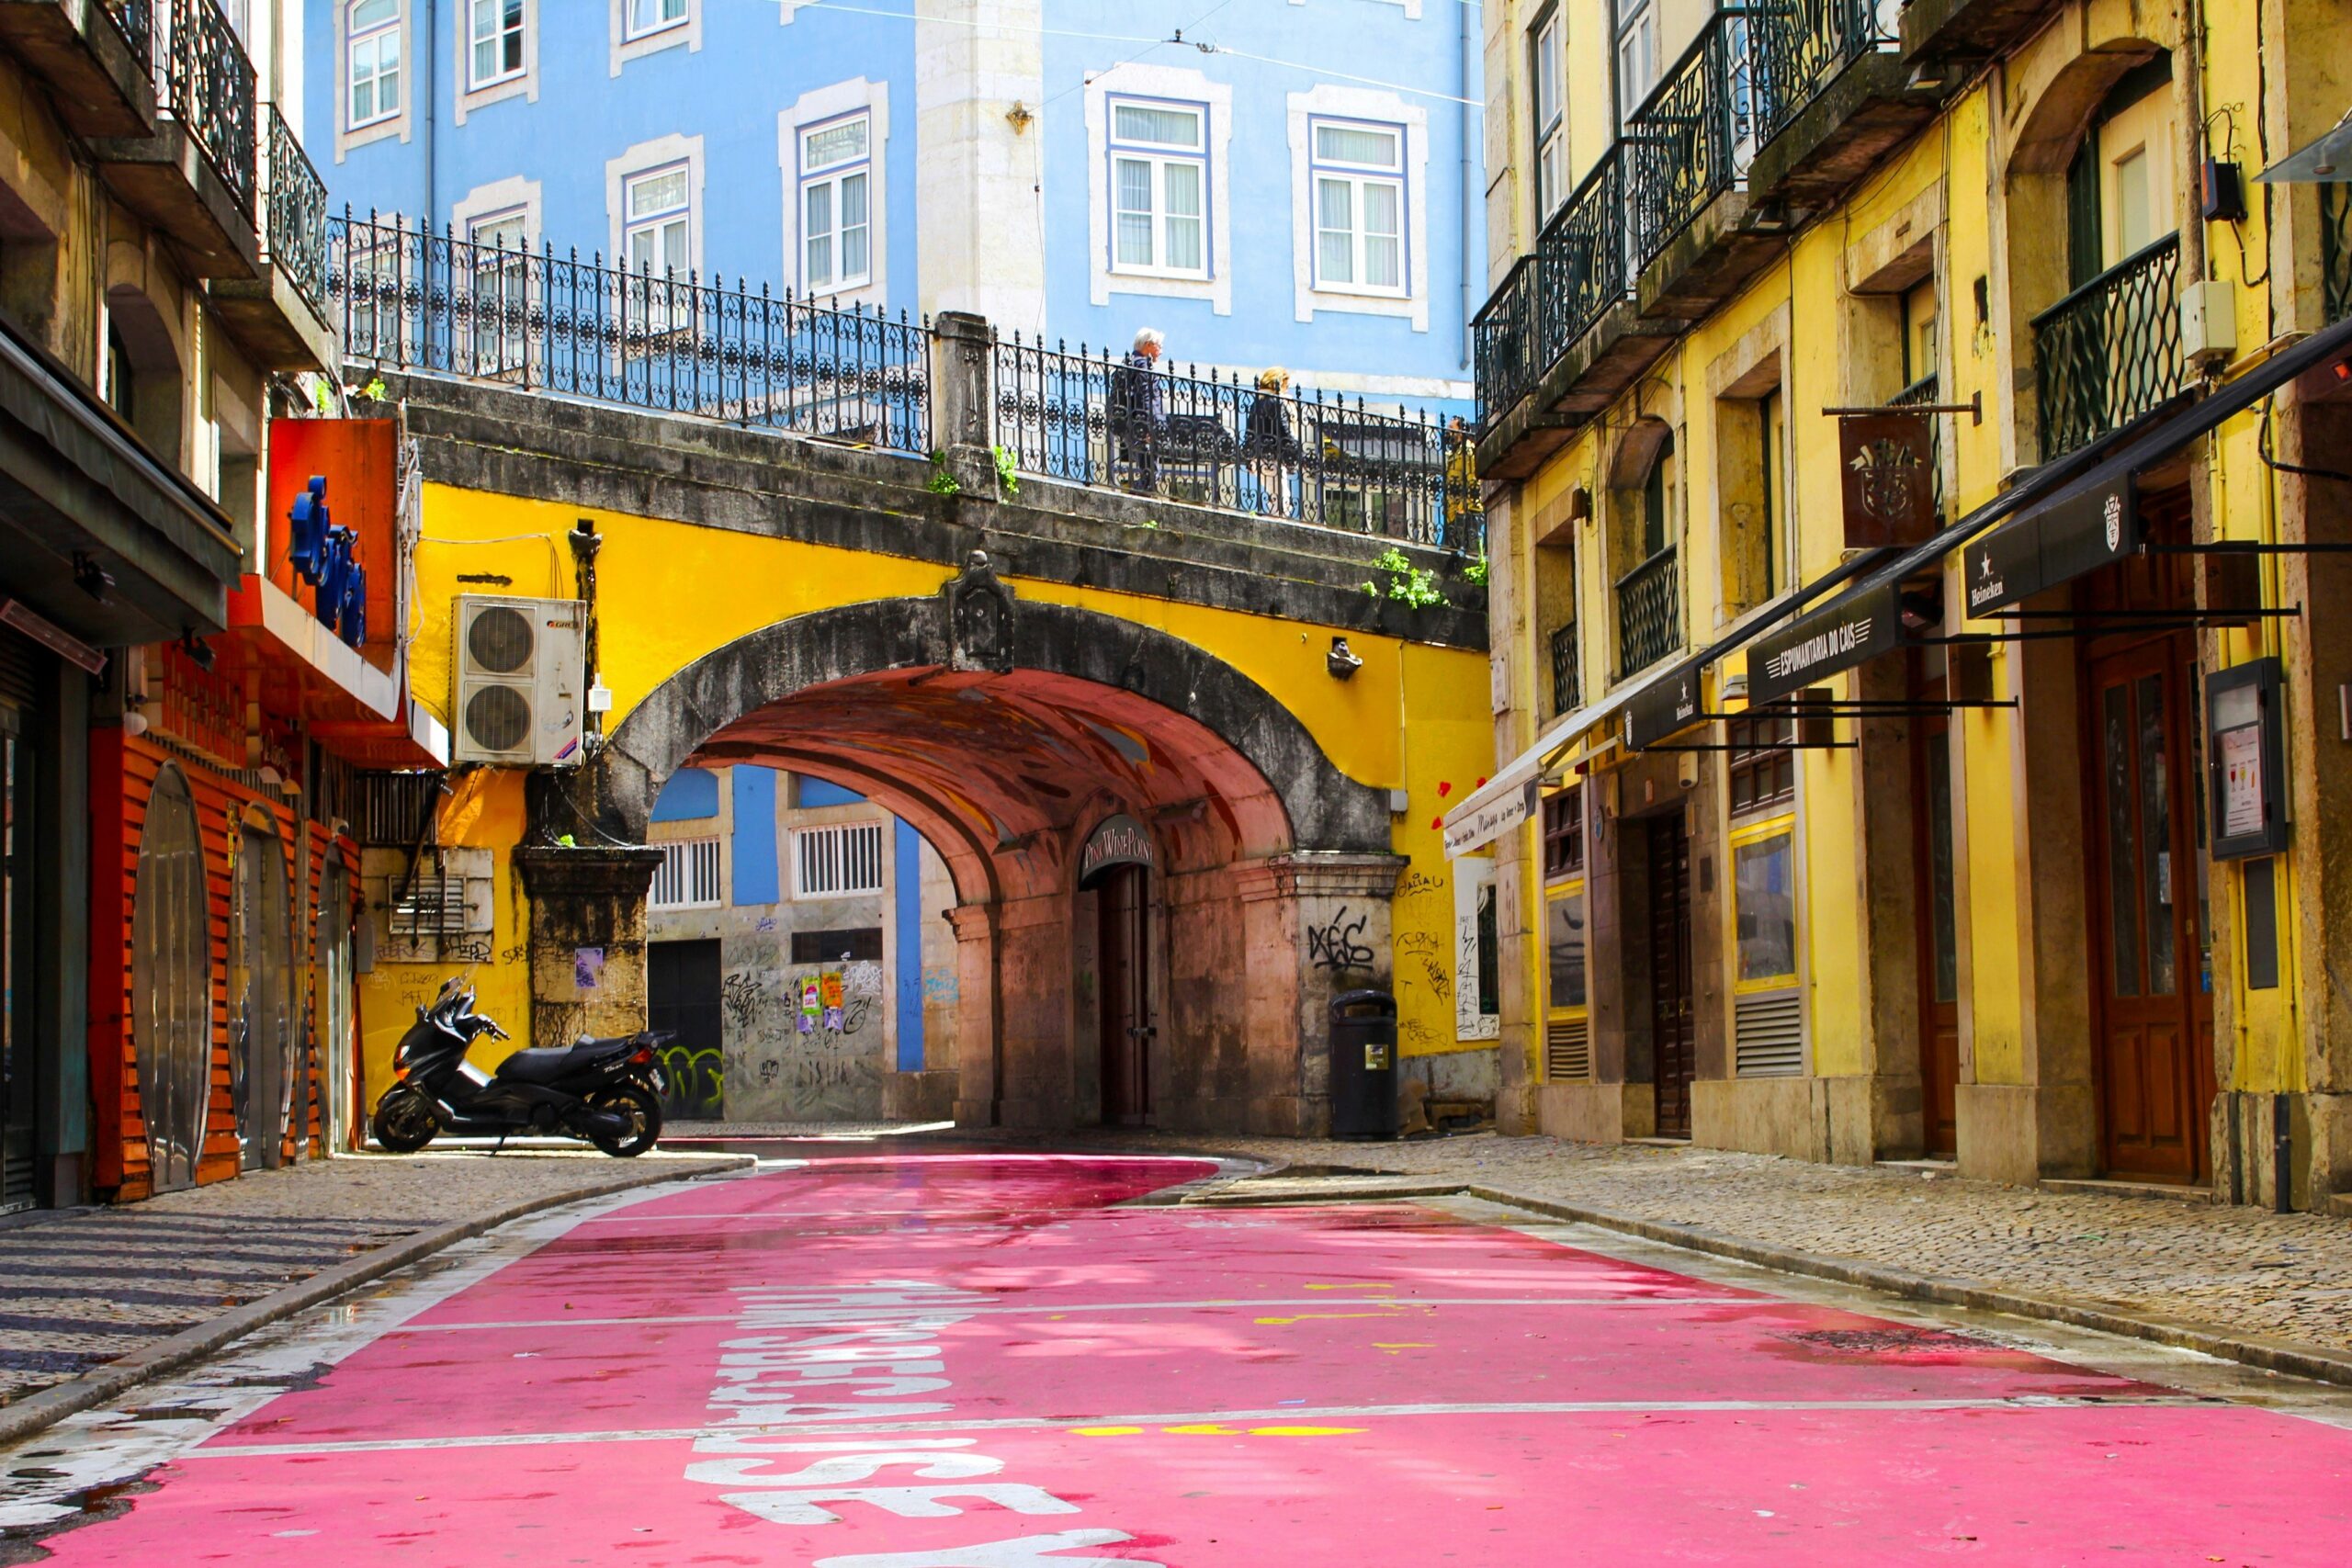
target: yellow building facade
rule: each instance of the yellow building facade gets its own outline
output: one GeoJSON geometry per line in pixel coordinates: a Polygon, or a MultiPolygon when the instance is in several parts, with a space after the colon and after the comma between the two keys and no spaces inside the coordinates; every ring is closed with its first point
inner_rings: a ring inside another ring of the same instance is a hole
{"type": "Polygon", "coordinates": [[[2345,1094],[2352,1066],[2330,969],[2347,932],[2329,861],[2345,660],[2323,637],[2348,495],[2325,452],[2340,448],[2347,286],[2343,185],[2252,178],[2330,130],[2352,98],[2333,39],[2342,15],[2325,5],[2172,8],[1947,0],[1758,13],[1604,0],[1488,8],[1489,236],[1498,288],[1478,321],[1496,672],[1496,778],[1448,818],[1449,849],[1495,857],[1503,909],[1505,1117],[1522,1128],[1603,1141],[1654,1136],[1845,1163],[1930,1156],[1999,1179],[2097,1179],[2208,1187],[2228,1200],[2312,1205],[2352,1184],[2345,1094]]]}

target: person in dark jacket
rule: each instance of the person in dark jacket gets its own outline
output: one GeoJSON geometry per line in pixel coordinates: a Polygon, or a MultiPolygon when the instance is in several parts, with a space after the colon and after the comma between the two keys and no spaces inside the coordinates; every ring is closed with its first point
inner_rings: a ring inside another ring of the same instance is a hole
{"type": "Polygon", "coordinates": [[[1111,377],[1108,400],[1111,428],[1117,441],[1119,458],[1133,471],[1132,488],[1143,491],[1158,491],[1158,448],[1166,423],[1166,391],[1163,379],[1154,367],[1164,348],[1163,333],[1147,326],[1136,331],[1131,349],[1111,377]]]}
{"type": "Polygon", "coordinates": [[[1278,367],[1266,368],[1256,379],[1256,392],[1248,417],[1242,452],[1261,493],[1260,510],[1268,516],[1290,517],[1290,472],[1300,464],[1303,453],[1292,431],[1285,395],[1290,381],[1287,371],[1278,367]]]}

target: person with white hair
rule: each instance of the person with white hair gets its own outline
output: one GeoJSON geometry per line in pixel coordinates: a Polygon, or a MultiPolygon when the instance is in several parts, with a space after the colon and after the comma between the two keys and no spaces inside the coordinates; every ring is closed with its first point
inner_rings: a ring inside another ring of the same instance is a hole
{"type": "Polygon", "coordinates": [[[1111,375],[1108,400],[1109,426],[1118,441],[1120,458],[1133,469],[1132,488],[1148,493],[1158,490],[1158,446],[1166,423],[1166,390],[1163,378],[1154,367],[1164,351],[1164,335],[1157,329],[1143,326],[1135,334],[1131,350],[1111,375]]]}

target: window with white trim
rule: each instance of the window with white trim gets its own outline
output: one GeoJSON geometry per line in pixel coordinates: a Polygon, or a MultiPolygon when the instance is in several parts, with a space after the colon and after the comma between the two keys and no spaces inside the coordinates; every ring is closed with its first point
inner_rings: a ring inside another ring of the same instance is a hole
{"type": "Polygon", "coordinates": [[[658,277],[668,272],[683,275],[691,269],[690,230],[690,166],[684,162],[628,176],[624,183],[623,259],[630,273],[650,273],[658,277]]]}
{"type": "Polygon", "coordinates": [[[1651,0],[1620,0],[1616,23],[1617,96],[1620,125],[1644,102],[1656,84],[1658,66],[1656,36],[1656,10],[1651,0]]]}
{"type": "Polygon", "coordinates": [[[655,910],[716,908],[723,902],[720,839],[717,837],[664,842],[657,846],[663,856],[655,868],[649,897],[649,908],[655,910]]]}
{"type": "Polygon", "coordinates": [[[1534,88],[1536,203],[1538,223],[1547,220],[1566,198],[1567,168],[1562,44],[1564,21],[1556,8],[1539,23],[1531,37],[1531,70],[1534,88]]]}
{"type": "Polygon", "coordinates": [[[348,128],[356,130],[398,117],[401,107],[401,19],[400,0],[352,0],[347,15],[348,128]]]}
{"type": "Polygon", "coordinates": [[[1318,288],[1401,296],[1406,293],[1404,128],[1398,125],[1318,118],[1311,121],[1311,168],[1315,183],[1316,282],[1318,288]]]}
{"type": "Polygon", "coordinates": [[[470,86],[478,89],[519,76],[525,69],[524,34],[525,28],[524,0],[469,0],[470,86]]]}
{"type": "Polygon", "coordinates": [[[1177,278],[1204,278],[1209,276],[1208,216],[1209,179],[1207,108],[1205,105],[1114,97],[1110,100],[1109,175],[1113,220],[1112,258],[1114,272],[1177,278]]]}
{"type": "Polygon", "coordinates": [[[829,824],[794,831],[794,882],[796,897],[815,897],[877,894],[883,890],[883,835],[880,822],[829,824]]]}
{"type": "Polygon", "coordinates": [[[471,243],[473,294],[473,372],[481,375],[496,375],[520,368],[524,364],[528,233],[526,210],[519,208],[468,220],[467,237],[471,243]]]}
{"type": "Polygon", "coordinates": [[[872,281],[871,118],[867,111],[860,111],[799,130],[802,285],[811,293],[834,292],[861,287],[872,281]]]}
{"type": "Polygon", "coordinates": [[[626,0],[625,19],[625,37],[632,40],[684,24],[688,18],[689,0],[626,0]]]}

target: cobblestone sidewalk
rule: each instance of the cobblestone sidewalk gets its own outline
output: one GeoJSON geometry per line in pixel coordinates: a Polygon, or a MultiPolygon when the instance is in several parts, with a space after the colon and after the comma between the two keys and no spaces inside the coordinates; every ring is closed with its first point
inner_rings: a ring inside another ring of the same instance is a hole
{"type": "Polygon", "coordinates": [[[653,1154],[625,1164],[590,1151],[510,1149],[493,1157],[479,1151],[429,1151],[411,1156],[360,1155],[256,1173],[130,1205],[27,1216],[0,1231],[0,1405],[89,1371],[412,1234],[535,1200],[557,1201],[622,1173],[689,1172],[709,1166],[709,1156],[653,1154]]]}
{"type": "Polygon", "coordinates": [[[2233,1335],[2283,1339],[2339,1353],[2352,1351],[2352,1222],[2326,1216],[2015,1187],[1903,1167],[1849,1168],[1700,1148],[1590,1145],[1487,1134],[1399,1144],[1110,1134],[1082,1137],[1085,1146],[1158,1147],[1238,1155],[1298,1166],[1329,1165],[1448,1179],[1812,1253],[2149,1316],[2178,1318],[2233,1335]]]}

